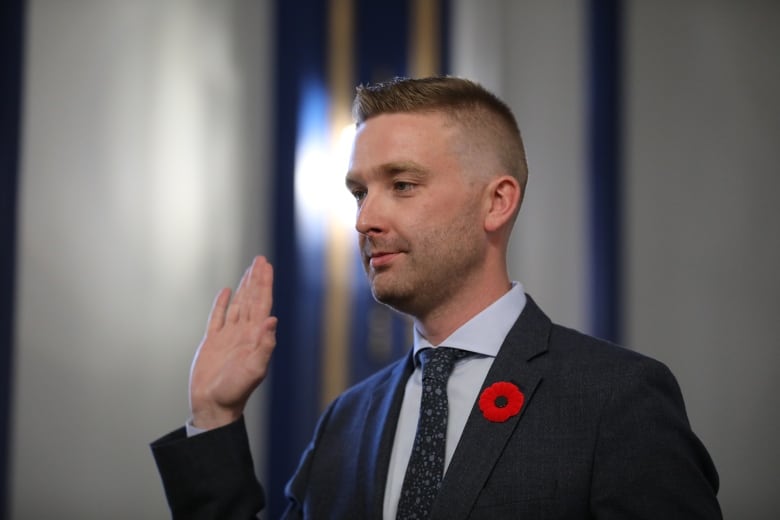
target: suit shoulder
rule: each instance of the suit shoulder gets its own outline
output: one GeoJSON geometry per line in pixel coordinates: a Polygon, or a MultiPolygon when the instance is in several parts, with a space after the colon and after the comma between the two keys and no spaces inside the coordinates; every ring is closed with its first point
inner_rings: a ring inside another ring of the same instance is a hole
{"type": "Polygon", "coordinates": [[[599,373],[611,372],[617,375],[621,373],[628,375],[646,371],[667,375],[673,377],[670,370],[664,363],[642,353],[608,341],[588,335],[574,329],[555,324],[552,324],[548,348],[548,354],[555,360],[580,371],[589,368],[599,373]]]}
{"type": "Polygon", "coordinates": [[[515,346],[512,351],[521,355],[548,374],[555,373],[562,375],[571,374],[580,377],[590,375],[601,376],[613,373],[618,380],[621,374],[642,372],[646,370],[652,373],[671,373],[665,364],[636,351],[553,322],[538,306],[530,296],[526,294],[527,298],[526,306],[507,338],[508,343],[515,346]]]}

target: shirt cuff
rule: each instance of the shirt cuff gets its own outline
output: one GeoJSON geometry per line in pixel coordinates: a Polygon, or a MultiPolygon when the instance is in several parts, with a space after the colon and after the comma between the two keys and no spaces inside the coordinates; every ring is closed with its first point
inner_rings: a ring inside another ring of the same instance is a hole
{"type": "Polygon", "coordinates": [[[196,436],[206,432],[208,430],[195,427],[192,423],[192,419],[188,419],[185,424],[186,434],[188,438],[196,436]]]}

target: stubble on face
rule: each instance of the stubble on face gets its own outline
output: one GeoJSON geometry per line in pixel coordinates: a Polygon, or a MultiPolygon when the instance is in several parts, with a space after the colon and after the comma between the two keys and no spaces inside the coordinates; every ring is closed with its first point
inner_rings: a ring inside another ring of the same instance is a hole
{"type": "Polygon", "coordinates": [[[466,285],[483,262],[482,243],[484,236],[480,233],[478,208],[473,204],[469,206],[461,206],[452,214],[427,215],[412,227],[402,231],[404,236],[376,238],[360,237],[363,248],[363,264],[370,282],[373,296],[378,301],[398,311],[420,319],[457,297],[461,287],[466,285]],[[389,250],[401,252],[391,265],[373,268],[366,253],[373,250],[389,250]]]}

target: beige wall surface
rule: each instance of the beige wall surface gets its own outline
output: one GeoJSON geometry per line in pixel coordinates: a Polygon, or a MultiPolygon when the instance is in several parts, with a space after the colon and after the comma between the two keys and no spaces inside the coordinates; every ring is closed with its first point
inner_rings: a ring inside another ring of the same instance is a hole
{"type": "Polygon", "coordinates": [[[780,322],[776,317],[780,310],[780,207],[775,200],[780,190],[780,98],[780,32],[780,3],[768,1],[634,2],[628,3],[626,83],[627,98],[626,231],[626,292],[629,344],[667,363],[677,375],[687,402],[690,421],[711,452],[721,477],[720,497],[725,518],[766,520],[777,518],[780,507],[777,485],[780,480],[780,400],[776,375],[780,362],[780,322]]]}
{"type": "MultiPolygon", "coordinates": [[[[32,0],[28,6],[23,168],[21,176],[16,355],[11,482],[12,518],[125,519],[169,517],[148,443],[186,420],[188,367],[214,296],[222,286],[234,284],[253,254],[267,250],[267,191],[269,98],[270,22],[266,1],[158,1],[32,0]]],[[[256,435],[258,452],[263,440],[256,435]]]]}
{"type": "Polygon", "coordinates": [[[584,89],[586,50],[583,45],[586,28],[583,24],[584,6],[579,2],[557,0],[544,2],[497,0],[479,1],[462,0],[455,2],[452,37],[453,74],[475,79],[504,99],[514,111],[524,139],[529,167],[527,191],[510,246],[509,258],[511,275],[520,281],[541,306],[561,323],[581,329],[587,328],[586,257],[587,206],[583,194],[586,186],[584,109],[586,98],[584,89]]]}

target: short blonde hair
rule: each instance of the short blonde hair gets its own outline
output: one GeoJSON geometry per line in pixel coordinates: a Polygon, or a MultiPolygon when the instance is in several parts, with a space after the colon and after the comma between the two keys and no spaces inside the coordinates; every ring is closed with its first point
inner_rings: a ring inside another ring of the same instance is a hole
{"type": "Polygon", "coordinates": [[[477,83],[466,79],[446,76],[439,76],[418,79],[400,78],[375,84],[358,86],[353,104],[353,116],[358,126],[376,115],[394,113],[435,112],[445,114],[466,131],[474,134],[468,136],[477,147],[488,148],[497,156],[499,164],[518,180],[524,194],[528,173],[527,163],[521,134],[514,115],[508,106],[496,96],[477,83]]]}

